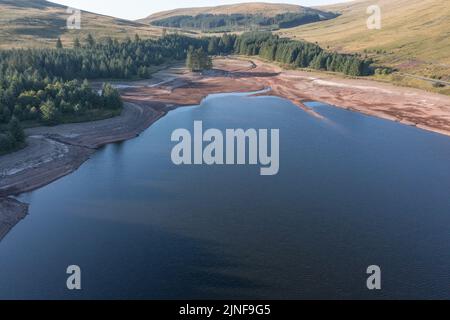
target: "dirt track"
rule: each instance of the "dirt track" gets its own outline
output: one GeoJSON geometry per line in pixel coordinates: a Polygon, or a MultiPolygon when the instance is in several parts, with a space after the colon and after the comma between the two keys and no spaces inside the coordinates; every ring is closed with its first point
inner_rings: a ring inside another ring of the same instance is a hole
{"type": "Polygon", "coordinates": [[[302,103],[306,101],[317,101],[418,127],[450,136],[450,97],[407,88],[402,88],[367,80],[355,79],[343,79],[324,74],[295,71],[285,71],[275,66],[256,60],[251,61],[243,59],[221,58],[215,60],[215,69],[202,75],[189,73],[182,68],[173,68],[159,72],[151,80],[118,84],[125,102],[125,107],[121,116],[114,118],[95,122],[36,128],[26,130],[28,146],[19,152],[0,157],[0,240],[14,220],[18,222],[23,217],[26,206],[4,197],[18,194],[41,187],[74,171],[98,148],[106,144],[130,139],[138,135],[170,110],[177,107],[199,104],[204,97],[214,93],[258,91],[265,88],[271,88],[270,92],[263,94],[277,96],[289,99],[313,116],[321,117],[302,103]]]}

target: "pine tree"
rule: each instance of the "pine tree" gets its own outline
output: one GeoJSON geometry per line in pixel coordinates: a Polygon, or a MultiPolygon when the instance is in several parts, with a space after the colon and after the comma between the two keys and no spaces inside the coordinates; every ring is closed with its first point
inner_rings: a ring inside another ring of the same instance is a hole
{"type": "Polygon", "coordinates": [[[12,136],[9,132],[1,133],[0,131],[0,153],[8,152],[9,151],[14,148],[15,148],[16,144],[14,139],[12,136]]]}
{"type": "Polygon", "coordinates": [[[9,131],[14,138],[16,142],[21,143],[23,143],[25,140],[25,135],[24,131],[21,126],[18,119],[16,117],[12,117],[12,118],[9,123],[8,126],[9,131]]]}
{"type": "Polygon", "coordinates": [[[104,102],[104,106],[107,108],[116,110],[122,108],[123,105],[121,100],[119,91],[112,86],[111,84],[107,83],[106,82],[103,86],[102,95],[104,102]]]}
{"type": "Polygon", "coordinates": [[[60,38],[58,38],[56,44],[56,48],[58,49],[62,49],[63,47],[63,46],[62,42],[60,38]]]}
{"type": "Polygon", "coordinates": [[[213,55],[217,53],[219,48],[219,39],[215,37],[214,37],[209,40],[208,49],[208,53],[213,55]]]}
{"type": "Polygon", "coordinates": [[[186,65],[188,69],[194,72],[200,72],[204,70],[208,70],[212,68],[213,66],[211,58],[208,55],[204,50],[203,47],[196,49],[192,48],[194,47],[190,47],[187,53],[186,65]]]}
{"type": "Polygon", "coordinates": [[[79,49],[81,46],[79,39],[80,38],[75,38],[73,45],[73,46],[75,49],[79,49]]]}
{"type": "Polygon", "coordinates": [[[362,74],[362,64],[357,58],[353,58],[349,66],[349,72],[348,70],[349,75],[356,76],[358,76],[362,74]]]}
{"type": "Polygon", "coordinates": [[[194,50],[192,46],[190,47],[189,48],[187,52],[186,65],[186,66],[189,70],[193,71],[193,60],[194,50]]]}
{"type": "Polygon", "coordinates": [[[85,43],[86,41],[86,46],[89,48],[93,48],[95,45],[95,41],[92,35],[92,34],[89,33],[86,38],[85,43]]]}
{"type": "Polygon", "coordinates": [[[42,115],[42,119],[46,124],[53,125],[57,123],[59,119],[59,113],[56,107],[54,102],[52,100],[48,100],[43,104],[42,104],[40,108],[42,115]]]}

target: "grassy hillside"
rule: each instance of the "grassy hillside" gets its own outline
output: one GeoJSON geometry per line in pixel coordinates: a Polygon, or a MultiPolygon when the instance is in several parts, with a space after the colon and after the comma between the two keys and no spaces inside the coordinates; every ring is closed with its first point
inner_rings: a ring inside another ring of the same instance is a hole
{"type": "Polygon", "coordinates": [[[160,28],[153,27],[139,23],[86,12],[82,12],[81,19],[81,30],[68,30],[66,27],[66,21],[69,16],[66,12],[67,7],[42,0],[0,0],[0,48],[23,47],[50,46],[54,46],[57,38],[60,36],[64,44],[71,45],[74,37],[84,38],[88,33],[92,33],[95,38],[101,38],[107,36],[118,38],[133,37],[136,33],[145,38],[159,36],[162,32],[160,28]]]}
{"type": "MultiPolygon", "coordinates": [[[[342,15],[335,19],[302,26],[287,30],[280,31],[280,35],[314,42],[318,42],[321,46],[344,52],[361,52],[375,58],[378,63],[397,68],[403,73],[433,78],[440,78],[445,81],[450,81],[450,7],[448,1],[436,0],[361,0],[347,3],[324,7],[320,9],[340,12],[342,15]],[[382,30],[368,30],[365,22],[369,16],[366,12],[367,7],[376,3],[381,7],[382,17],[382,30]]],[[[405,82],[415,82],[414,78],[408,77],[400,80],[401,76],[397,74],[398,80],[405,82]]]]}
{"type": "Polygon", "coordinates": [[[189,16],[194,16],[202,14],[212,14],[217,15],[224,14],[228,15],[235,14],[258,14],[271,17],[280,14],[289,12],[292,13],[300,13],[304,12],[305,8],[297,5],[282,4],[264,3],[263,2],[259,3],[255,2],[256,3],[244,3],[233,5],[227,5],[212,7],[190,8],[185,8],[166,11],[154,14],[144,19],[140,20],[140,22],[149,23],[154,21],[176,16],[188,15],[189,16]]]}
{"type": "Polygon", "coordinates": [[[335,18],[335,14],[316,9],[309,8],[296,5],[265,3],[242,3],[235,5],[228,5],[212,7],[177,9],[154,14],[146,18],[138,21],[156,26],[171,27],[189,30],[200,30],[206,32],[217,32],[250,30],[273,30],[292,27],[323,20],[335,18]]]}
{"type": "MultiPolygon", "coordinates": [[[[341,14],[337,18],[277,31],[281,36],[318,43],[322,47],[335,51],[352,53],[357,52],[372,58],[380,65],[396,68],[399,72],[389,75],[381,75],[376,77],[392,82],[450,94],[450,7],[447,0],[358,0],[331,6],[318,7],[319,12],[336,12],[341,14]],[[366,12],[369,5],[379,4],[382,12],[382,30],[368,30],[366,24],[368,16],[366,12]]],[[[119,38],[132,37],[137,33],[143,38],[156,37],[162,34],[162,28],[148,25],[153,21],[181,15],[189,15],[194,16],[204,14],[221,15],[244,14],[271,17],[281,14],[305,12],[304,7],[294,5],[259,3],[244,3],[235,5],[201,8],[180,9],[154,14],[145,19],[135,22],[110,17],[87,12],[82,13],[81,30],[67,30],[66,25],[66,7],[43,0],[0,0],[0,48],[54,46],[57,38],[61,37],[64,45],[71,46],[75,37],[83,38],[90,32],[98,39],[108,36],[119,38]]]]}

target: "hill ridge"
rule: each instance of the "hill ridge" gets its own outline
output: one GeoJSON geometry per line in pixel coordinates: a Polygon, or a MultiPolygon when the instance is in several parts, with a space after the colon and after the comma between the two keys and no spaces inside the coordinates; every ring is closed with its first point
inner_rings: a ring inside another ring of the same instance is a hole
{"type": "Polygon", "coordinates": [[[319,10],[303,6],[291,4],[258,2],[251,2],[245,3],[223,5],[217,6],[197,7],[181,8],[163,11],[152,14],[145,18],[137,20],[138,21],[146,23],[170,17],[181,15],[187,15],[194,16],[200,14],[226,14],[228,15],[237,13],[246,14],[261,14],[267,16],[275,16],[276,14],[287,13],[300,13],[307,9],[314,10],[319,10]]]}
{"type": "Polygon", "coordinates": [[[136,33],[145,38],[161,36],[162,32],[161,28],[151,26],[138,22],[109,16],[81,10],[81,30],[69,30],[66,24],[67,18],[71,15],[66,12],[68,6],[63,5],[44,0],[0,0],[0,48],[29,47],[50,47],[55,45],[57,38],[61,38],[65,46],[72,46],[73,39],[77,37],[83,39],[89,32],[96,38],[103,38],[109,36],[116,38],[122,39],[126,37],[133,37],[136,33]]]}

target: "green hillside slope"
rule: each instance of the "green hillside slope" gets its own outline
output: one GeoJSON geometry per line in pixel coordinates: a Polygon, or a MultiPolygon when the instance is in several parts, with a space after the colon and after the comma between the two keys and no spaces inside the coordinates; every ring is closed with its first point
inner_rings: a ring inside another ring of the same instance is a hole
{"type": "Polygon", "coordinates": [[[98,39],[107,36],[118,38],[133,37],[136,33],[143,37],[153,37],[161,35],[162,32],[160,28],[153,27],[139,23],[96,14],[83,11],[81,15],[81,30],[68,30],[66,22],[70,14],[66,13],[67,7],[42,0],[0,0],[0,48],[22,47],[53,46],[59,36],[65,45],[71,45],[74,37],[84,38],[90,32],[98,39]]]}
{"type": "Polygon", "coordinates": [[[378,63],[397,68],[403,73],[433,78],[440,78],[445,81],[450,81],[450,1],[434,0],[361,0],[332,6],[322,7],[321,9],[339,12],[343,15],[335,19],[298,27],[280,32],[284,36],[316,42],[325,47],[343,52],[357,52],[364,53],[375,58],[378,63]],[[366,12],[368,6],[377,4],[381,7],[382,26],[381,30],[368,30],[366,23],[369,16],[366,12]]]}
{"type": "Polygon", "coordinates": [[[313,22],[336,18],[335,14],[321,10],[304,7],[296,5],[264,3],[242,3],[234,5],[228,5],[213,7],[178,9],[157,13],[139,21],[147,24],[159,26],[195,30],[210,31],[232,31],[256,29],[272,30],[282,28],[288,28],[313,22]]]}

